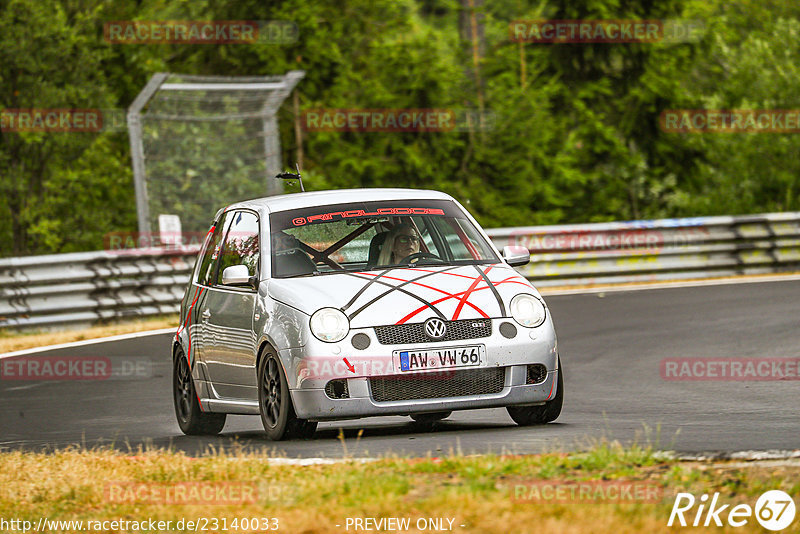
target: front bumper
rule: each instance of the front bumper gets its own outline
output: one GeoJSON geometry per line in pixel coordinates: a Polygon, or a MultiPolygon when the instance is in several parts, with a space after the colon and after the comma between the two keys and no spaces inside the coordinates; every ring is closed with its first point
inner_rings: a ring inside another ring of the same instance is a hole
{"type": "Polygon", "coordinates": [[[549,371],[544,382],[537,384],[525,385],[526,366],[505,366],[505,386],[498,394],[476,395],[431,399],[417,399],[401,401],[377,402],[372,397],[368,378],[353,378],[347,379],[350,398],[332,399],[322,389],[299,389],[291,392],[297,416],[304,419],[318,420],[352,418],[385,415],[407,415],[415,413],[458,410],[544,403],[556,395],[557,371],[549,371]]]}
{"type": "Polygon", "coordinates": [[[517,335],[510,340],[499,333],[500,323],[510,320],[505,318],[493,319],[491,335],[487,337],[447,342],[430,342],[400,345],[383,345],[379,343],[372,328],[354,329],[340,343],[324,343],[314,339],[303,347],[279,351],[287,376],[296,413],[300,418],[315,420],[351,418],[385,415],[405,415],[417,413],[544,403],[556,395],[558,357],[556,335],[549,316],[544,324],[536,328],[526,328],[516,325],[517,335]],[[471,394],[467,391],[459,392],[458,396],[439,398],[414,398],[386,401],[377,401],[371,387],[371,378],[396,378],[401,381],[408,376],[426,376],[427,371],[411,375],[398,371],[392,352],[400,350],[431,349],[469,345],[484,345],[486,359],[480,366],[466,369],[479,370],[502,369],[504,376],[501,389],[483,394],[471,394]],[[324,389],[328,381],[337,379],[347,381],[348,398],[330,398],[324,389]],[[533,384],[527,384],[527,365],[540,364],[545,366],[547,374],[543,381],[533,384]],[[371,342],[366,350],[356,350],[351,343],[352,336],[360,333],[369,335],[371,342]]]}

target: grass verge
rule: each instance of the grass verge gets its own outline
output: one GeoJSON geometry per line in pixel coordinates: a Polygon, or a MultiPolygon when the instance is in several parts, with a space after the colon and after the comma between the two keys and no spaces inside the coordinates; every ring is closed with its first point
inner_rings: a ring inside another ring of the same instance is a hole
{"type": "MultiPolygon", "coordinates": [[[[343,461],[339,463],[304,466],[270,462],[270,456],[257,454],[217,453],[195,458],[168,451],[145,451],[129,457],[109,450],[70,450],[52,453],[8,452],[0,454],[0,518],[27,520],[36,525],[40,519],[65,520],[100,521],[172,521],[171,531],[193,531],[195,527],[177,529],[176,521],[205,520],[206,532],[264,532],[264,525],[243,527],[242,518],[269,518],[270,531],[277,520],[278,532],[305,533],[366,532],[352,522],[357,518],[410,518],[410,528],[401,531],[418,532],[417,520],[440,519],[450,532],[502,533],[527,532],[594,533],[602,532],[629,533],[675,531],[666,526],[676,491],[687,491],[697,496],[719,492],[722,504],[754,503],[765,490],[780,489],[796,496],[800,491],[800,464],[775,465],[722,462],[681,462],[658,456],[650,449],[603,443],[588,452],[509,457],[490,456],[407,459],[388,457],[369,462],[343,461]],[[532,483],[566,486],[574,480],[602,489],[632,481],[660,489],[660,497],[650,502],[613,500],[608,492],[592,502],[570,499],[530,498],[532,483]],[[247,502],[230,503],[232,495],[249,495],[247,502]]],[[[764,532],[752,517],[744,528],[710,527],[716,532],[764,532]]],[[[115,531],[134,531],[129,523],[115,531]]],[[[59,531],[78,531],[74,526],[59,531]]],[[[103,531],[115,530],[110,524],[103,531]]]]}

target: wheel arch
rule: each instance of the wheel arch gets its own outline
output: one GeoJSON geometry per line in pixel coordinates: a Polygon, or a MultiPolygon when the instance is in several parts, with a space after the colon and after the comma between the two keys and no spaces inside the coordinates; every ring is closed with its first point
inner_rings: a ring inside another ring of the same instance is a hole
{"type": "Polygon", "coordinates": [[[256,354],[255,367],[256,373],[258,373],[258,370],[261,364],[262,359],[267,350],[270,349],[275,352],[277,358],[281,363],[282,366],[284,366],[284,373],[286,370],[281,357],[278,350],[276,344],[269,336],[264,336],[260,341],[256,354]]]}

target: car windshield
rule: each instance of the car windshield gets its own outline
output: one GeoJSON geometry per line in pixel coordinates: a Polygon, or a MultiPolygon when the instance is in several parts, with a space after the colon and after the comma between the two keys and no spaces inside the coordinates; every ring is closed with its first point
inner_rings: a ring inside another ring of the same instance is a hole
{"type": "Polygon", "coordinates": [[[414,201],[399,200],[328,205],[272,213],[270,217],[272,272],[274,277],[281,278],[349,271],[373,270],[389,267],[415,267],[425,265],[449,265],[497,263],[499,258],[476,228],[455,203],[446,200],[414,201]]]}

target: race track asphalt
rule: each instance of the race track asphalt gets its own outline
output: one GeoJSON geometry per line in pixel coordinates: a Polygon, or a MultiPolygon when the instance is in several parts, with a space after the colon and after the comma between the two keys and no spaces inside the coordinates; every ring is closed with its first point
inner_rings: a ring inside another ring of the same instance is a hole
{"type": "Polygon", "coordinates": [[[800,281],[776,282],[659,289],[545,297],[555,320],[566,384],[563,415],[554,423],[537,427],[517,427],[503,408],[458,412],[432,428],[420,426],[403,417],[383,417],[321,424],[312,440],[274,443],[265,439],[258,416],[230,416],[222,434],[213,438],[182,436],[174,417],[171,397],[170,334],[162,334],[37,353],[36,358],[55,356],[100,356],[109,358],[117,367],[122,363],[140,366],[133,378],[75,381],[0,380],[0,449],[50,450],[57,447],[110,445],[123,450],[135,450],[142,446],[170,447],[199,455],[210,447],[265,450],[296,458],[382,455],[388,453],[412,456],[488,453],[528,453],[586,448],[602,438],[645,444],[680,452],[800,449],[800,380],[740,381],[668,381],[661,378],[660,363],[664,358],[800,358],[800,281]]]}

